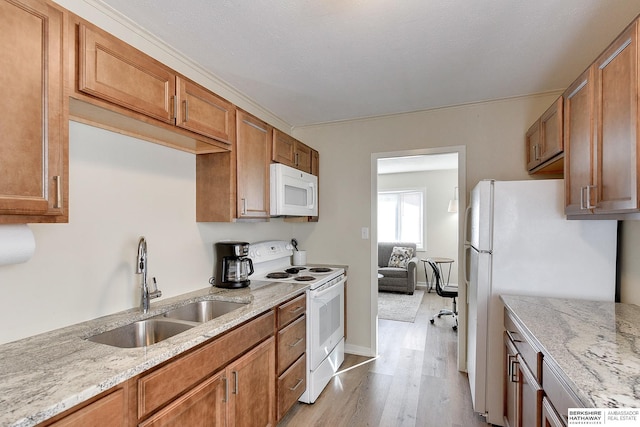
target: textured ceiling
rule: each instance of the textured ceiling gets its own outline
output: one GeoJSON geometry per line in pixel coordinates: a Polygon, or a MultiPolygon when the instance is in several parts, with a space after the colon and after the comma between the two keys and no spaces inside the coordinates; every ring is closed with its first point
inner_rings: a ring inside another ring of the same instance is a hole
{"type": "Polygon", "coordinates": [[[101,0],[105,4],[133,21],[294,127],[334,121],[399,113],[565,89],[640,11],[640,0],[275,0],[101,0]]]}

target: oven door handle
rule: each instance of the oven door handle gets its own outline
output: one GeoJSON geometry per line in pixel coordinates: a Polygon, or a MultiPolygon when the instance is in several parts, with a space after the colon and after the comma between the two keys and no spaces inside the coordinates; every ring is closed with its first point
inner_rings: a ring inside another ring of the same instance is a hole
{"type": "Polygon", "coordinates": [[[310,291],[310,296],[313,298],[319,298],[328,293],[333,292],[335,287],[344,284],[345,280],[344,277],[343,279],[327,288],[321,291],[310,291]]]}

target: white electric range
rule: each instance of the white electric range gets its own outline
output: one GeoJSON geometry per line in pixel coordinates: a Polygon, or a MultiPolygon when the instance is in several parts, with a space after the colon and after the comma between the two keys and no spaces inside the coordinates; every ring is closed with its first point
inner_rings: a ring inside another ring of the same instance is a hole
{"type": "Polygon", "coordinates": [[[249,287],[260,286],[266,282],[299,282],[308,284],[307,297],[307,346],[306,350],[307,364],[307,388],[299,400],[306,403],[314,403],[344,360],[344,284],[346,279],[344,268],[336,266],[292,266],[291,261],[294,249],[290,242],[277,240],[252,243],[249,249],[249,256],[252,260],[255,272],[251,277],[252,283],[249,287]],[[254,285],[254,280],[259,282],[254,285]]]}

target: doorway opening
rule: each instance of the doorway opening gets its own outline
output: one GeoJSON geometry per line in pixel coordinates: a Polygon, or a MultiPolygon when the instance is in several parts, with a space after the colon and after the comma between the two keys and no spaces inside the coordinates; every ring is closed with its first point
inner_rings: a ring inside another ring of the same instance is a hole
{"type": "MultiPolygon", "coordinates": [[[[378,352],[378,241],[404,241],[415,242],[417,259],[439,257],[453,259],[453,267],[449,276],[451,283],[459,284],[459,301],[466,301],[466,288],[463,273],[463,247],[461,237],[466,202],[466,162],[464,146],[446,147],[378,153],[372,153],[371,202],[371,317],[372,333],[371,340],[376,355],[378,352]]],[[[458,354],[458,369],[465,370],[466,365],[466,305],[459,303],[458,354]]],[[[417,275],[417,290],[427,290],[427,279],[422,262],[418,262],[417,275]]]]}

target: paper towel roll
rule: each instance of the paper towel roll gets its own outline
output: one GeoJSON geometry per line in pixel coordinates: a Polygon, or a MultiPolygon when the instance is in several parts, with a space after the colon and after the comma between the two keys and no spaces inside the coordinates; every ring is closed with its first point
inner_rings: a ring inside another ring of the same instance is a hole
{"type": "Polygon", "coordinates": [[[5,265],[21,263],[28,261],[32,256],[35,250],[35,240],[31,229],[25,224],[19,225],[0,225],[0,265],[5,265]]]}

